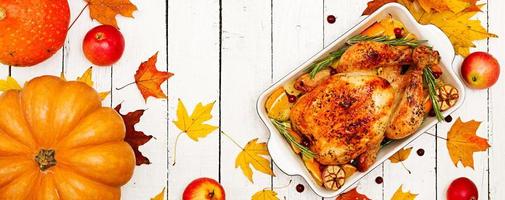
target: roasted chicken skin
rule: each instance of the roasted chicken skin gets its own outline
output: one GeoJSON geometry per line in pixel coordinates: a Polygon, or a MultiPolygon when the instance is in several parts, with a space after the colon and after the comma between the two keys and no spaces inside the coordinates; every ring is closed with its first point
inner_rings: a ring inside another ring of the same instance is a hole
{"type": "Polygon", "coordinates": [[[291,110],[291,120],[293,127],[310,141],[310,149],[317,154],[315,159],[322,164],[329,165],[345,164],[371,148],[369,144],[380,144],[391,112],[395,93],[387,80],[377,76],[354,74],[351,73],[334,75],[300,98],[291,110]]]}
{"type": "Polygon", "coordinates": [[[364,171],[374,163],[380,144],[384,137],[391,139],[400,139],[409,136],[419,128],[427,112],[425,104],[428,98],[428,91],[424,88],[422,75],[424,67],[430,67],[435,74],[442,74],[439,62],[439,53],[425,46],[420,46],[416,48],[397,47],[377,42],[360,42],[350,47],[337,62],[332,64],[333,69],[337,71],[337,75],[331,75],[326,71],[320,75],[316,75],[317,79],[313,80],[307,75],[302,76],[294,83],[304,86],[302,92],[305,93],[293,107],[290,116],[293,127],[301,134],[308,138],[310,145],[310,149],[316,153],[316,160],[325,165],[345,164],[352,160],[357,161],[359,170],[364,171]]]}
{"type": "Polygon", "coordinates": [[[338,73],[345,72],[351,72],[371,70],[376,70],[378,67],[388,65],[394,65],[399,66],[413,63],[412,62],[412,49],[408,48],[401,48],[389,45],[383,43],[370,41],[360,42],[349,47],[337,62],[333,63],[332,66],[338,73]]]}

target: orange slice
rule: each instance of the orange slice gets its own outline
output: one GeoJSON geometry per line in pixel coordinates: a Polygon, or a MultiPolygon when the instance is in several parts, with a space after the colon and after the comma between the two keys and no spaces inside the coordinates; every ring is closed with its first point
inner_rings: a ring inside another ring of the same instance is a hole
{"type": "Polygon", "coordinates": [[[375,23],[366,29],[362,32],[361,31],[361,35],[364,35],[372,37],[375,36],[379,36],[383,35],[386,30],[381,24],[376,22],[377,23],[375,23]]]}
{"type": "Polygon", "coordinates": [[[290,103],[287,95],[285,91],[282,87],[280,87],[273,92],[266,101],[265,106],[268,116],[273,119],[280,121],[285,121],[289,119],[290,111],[290,110],[294,103],[290,103]]]}

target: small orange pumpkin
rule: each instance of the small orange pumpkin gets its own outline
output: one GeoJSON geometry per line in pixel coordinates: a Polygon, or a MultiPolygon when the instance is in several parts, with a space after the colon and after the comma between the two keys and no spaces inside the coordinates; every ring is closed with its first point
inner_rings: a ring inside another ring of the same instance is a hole
{"type": "Polygon", "coordinates": [[[84,83],[73,81],[66,81],[54,76],[43,76],[30,80],[20,91],[10,90],[3,93],[0,97],[0,199],[8,199],[19,200],[23,199],[46,200],[69,199],[120,199],[120,187],[128,182],[132,176],[135,165],[135,155],[129,144],[123,141],[125,134],[125,126],[120,115],[113,109],[101,106],[100,98],[96,91],[84,83]]]}
{"type": "Polygon", "coordinates": [[[68,29],[70,18],[70,10],[67,0],[0,0],[0,63],[15,66],[32,66],[41,62],[47,59],[56,53],[64,44],[68,29]]]}

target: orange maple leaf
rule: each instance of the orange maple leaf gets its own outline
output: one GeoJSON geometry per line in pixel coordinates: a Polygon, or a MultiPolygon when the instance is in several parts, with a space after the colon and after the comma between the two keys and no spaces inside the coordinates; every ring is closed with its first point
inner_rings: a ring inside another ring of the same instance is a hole
{"type": "Polygon", "coordinates": [[[96,20],[102,24],[111,25],[118,28],[116,19],[116,15],[120,14],[121,15],[127,17],[133,18],[133,12],[137,10],[137,7],[128,0],[86,0],[88,3],[91,18],[96,20]]]}
{"type": "Polygon", "coordinates": [[[349,191],[342,194],[335,199],[337,200],[370,200],[367,196],[362,194],[358,193],[356,188],[353,188],[353,189],[349,191]]]}
{"type": "Polygon", "coordinates": [[[124,140],[131,146],[135,154],[136,162],[137,166],[144,164],[150,164],[150,160],[139,151],[139,147],[143,145],[154,137],[150,135],[146,135],[141,131],[137,131],[134,126],[138,123],[145,110],[138,110],[128,113],[124,115],[120,113],[121,107],[121,103],[114,108],[121,116],[125,124],[126,132],[124,140]]]}
{"type": "Polygon", "coordinates": [[[363,11],[362,15],[369,15],[371,14],[384,5],[388,3],[394,2],[398,2],[395,0],[373,0],[367,3],[367,8],[363,11]]]}
{"type": "Polygon", "coordinates": [[[135,82],[143,97],[147,102],[147,98],[151,96],[157,98],[168,98],[163,92],[160,87],[161,84],[173,75],[172,73],[159,71],[156,69],[157,55],[158,53],[154,54],[149,60],[142,63],[141,64],[136,72],[135,76],[135,82]]]}
{"type": "Polygon", "coordinates": [[[412,147],[408,148],[405,148],[401,149],[390,157],[389,159],[392,163],[396,163],[404,161],[409,157],[410,153],[411,153],[412,147]]]}
{"type": "Polygon", "coordinates": [[[464,167],[468,166],[472,168],[472,170],[474,166],[473,155],[474,152],[485,151],[490,147],[486,139],[480,137],[475,134],[480,124],[481,123],[473,120],[466,122],[462,122],[461,118],[458,118],[451,128],[448,133],[447,140],[447,146],[451,159],[456,166],[460,160],[464,167]]]}

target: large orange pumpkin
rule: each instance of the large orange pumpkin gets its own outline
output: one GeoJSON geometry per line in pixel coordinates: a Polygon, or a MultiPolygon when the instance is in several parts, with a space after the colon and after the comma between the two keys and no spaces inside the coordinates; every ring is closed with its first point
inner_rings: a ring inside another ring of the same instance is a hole
{"type": "Polygon", "coordinates": [[[125,126],[120,115],[113,109],[101,106],[100,98],[95,90],[84,83],[73,81],[65,81],[55,76],[42,76],[29,81],[20,91],[12,90],[4,92],[0,97],[0,199],[19,200],[23,199],[46,200],[69,199],[98,199],[103,200],[120,198],[120,187],[130,180],[135,166],[135,155],[129,144],[123,141],[125,134],[125,126]]]}
{"type": "Polygon", "coordinates": [[[62,47],[64,43],[70,19],[70,14],[67,0],[0,0],[0,63],[15,66],[32,66],[45,60],[50,57],[62,47]]]}

